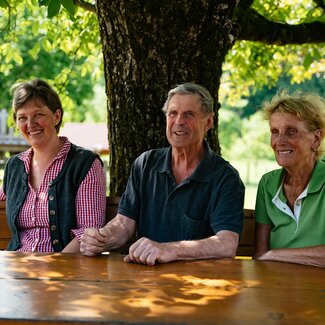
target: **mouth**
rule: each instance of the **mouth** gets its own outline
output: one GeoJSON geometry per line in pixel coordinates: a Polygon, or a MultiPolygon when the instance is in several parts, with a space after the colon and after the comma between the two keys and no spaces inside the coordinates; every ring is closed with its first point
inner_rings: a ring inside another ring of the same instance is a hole
{"type": "Polygon", "coordinates": [[[43,132],[40,130],[36,130],[38,131],[31,131],[27,133],[31,136],[37,135],[43,132]]]}
{"type": "Polygon", "coordinates": [[[183,131],[174,131],[173,133],[178,136],[186,135],[187,133],[183,131]]]}
{"type": "Polygon", "coordinates": [[[277,150],[278,155],[285,155],[290,154],[294,151],[292,150],[277,150]]]}

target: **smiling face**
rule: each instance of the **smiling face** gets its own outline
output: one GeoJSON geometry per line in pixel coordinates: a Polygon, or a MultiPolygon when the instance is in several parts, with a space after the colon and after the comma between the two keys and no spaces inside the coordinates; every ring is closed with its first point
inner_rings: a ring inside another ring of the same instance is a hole
{"type": "Polygon", "coordinates": [[[205,115],[202,109],[202,105],[198,95],[176,94],[170,99],[166,115],[167,116],[166,131],[167,138],[170,144],[175,148],[194,149],[201,148],[205,134],[212,125],[213,121],[213,116],[210,114],[205,115]]]}
{"type": "Polygon", "coordinates": [[[306,166],[313,166],[316,160],[315,154],[313,149],[318,147],[320,142],[320,130],[313,131],[309,131],[306,127],[305,123],[294,115],[289,113],[276,112],[271,115],[269,120],[271,135],[271,146],[274,151],[276,160],[278,164],[288,170],[295,170],[299,169],[303,171],[306,166]]]}
{"type": "Polygon", "coordinates": [[[31,146],[36,147],[45,146],[49,144],[52,139],[57,137],[57,132],[55,126],[60,122],[61,118],[61,110],[57,109],[54,113],[45,105],[38,101],[32,101],[17,110],[16,115],[16,124],[22,135],[25,139],[31,146]]]}

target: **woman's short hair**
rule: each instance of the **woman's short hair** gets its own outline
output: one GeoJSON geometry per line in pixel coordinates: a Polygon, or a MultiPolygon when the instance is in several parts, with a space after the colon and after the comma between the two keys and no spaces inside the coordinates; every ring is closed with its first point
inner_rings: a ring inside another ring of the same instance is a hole
{"type": "Polygon", "coordinates": [[[287,90],[283,90],[275,96],[274,96],[272,100],[264,103],[263,106],[264,115],[267,120],[269,120],[272,114],[276,112],[288,113],[296,116],[299,120],[303,121],[307,129],[312,132],[320,128],[323,132],[323,137],[321,140],[321,145],[318,149],[316,153],[317,158],[320,158],[325,149],[321,148],[325,133],[325,100],[320,96],[314,93],[307,93],[295,92],[291,96],[287,90]]]}
{"type": "Polygon", "coordinates": [[[208,90],[204,87],[200,85],[192,83],[185,83],[179,85],[172,89],[168,92],[167,98],[162,109],[164,113],[167,113],[169,103],[172,97],[177,94],[186,95],[198,95],[202,105],[203,112],[205,115],[210,114],[214,114],[213,107],[213,99],[208,90]]]}
{"type": "Polygon", "coordinates": [[[11,89],[13,97],[12,103],[13,115],[14,120],[16,121],[16,115],[18,110],[28,104],[32,102],[39,102],[46,106],[54,113],[55,113],[58,108],[61,112],[61,118],[58,124],[55,126],[58,134],[62,123],[63,111],[61,101],[57,93],[52,89],[48,83],[39,79],[35,79],[30,81],[17,83],[11,89]]]}

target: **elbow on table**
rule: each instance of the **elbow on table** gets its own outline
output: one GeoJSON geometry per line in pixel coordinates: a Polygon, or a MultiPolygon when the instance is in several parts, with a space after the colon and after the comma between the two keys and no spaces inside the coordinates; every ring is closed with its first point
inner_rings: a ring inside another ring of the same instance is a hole
{"type": "Polygon", "coordinates": [[[227,258],[234,259],[236,256],[237,246],[235,247],[230,247],[226,248],[222,257],[223,258],[227,258]]]}
{"type": "Polygon", "coordinates": [[[217,253],[219,256],[219,258],[229,258],[234,259],[236,256],[237,251],[239,242],[239,235],[236,233],[229,231],[223,231],[216,234],[216,238],[219,242],[219,249],[217,249],[217,253]]]}

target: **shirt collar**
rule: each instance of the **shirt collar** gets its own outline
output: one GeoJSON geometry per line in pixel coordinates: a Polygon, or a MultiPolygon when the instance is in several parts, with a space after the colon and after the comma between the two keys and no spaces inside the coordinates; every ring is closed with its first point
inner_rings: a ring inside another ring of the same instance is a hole
{"type": "Polygon", "coordinates": [[[310,181],[310,183],[308,189],[308,193],[312,193],[320,191],[323,186],[325,182],[325,162],[324,160],[320,160],[316,162],[310,181]]]}
{"type": "MultiPolygon", "coordinates": [[[[308,187],[307,193],[312,193],[317,192],[321,189],[325,182],[325,161],[321,160],[320,160],[316,162],[316,163],[313,171],[311,177],[308,187]]],[[[271,194],[273,198],[281,185],[285,172],[284,168],[282,168],[279,173],[278,173],[273,177],[269,179],[269,180],[268,190],[271,194]]],[[[278,194],[281,196],[281,193],[278,194]]]]}
{"type": "MultiPolygon", "coordinates": [[[[188,178],[200,182],[205,182],[211,180],[211,170],[207,166],[214,167],[214,161],[215,153],[211,149],[209,145],[205,139],[203,143],[205,150],[204,156],[192,175],[188,178]]],[[[167,150],[167,154],[159,159],[155,167],[156,170],[161,173],[172,173],[171,165],[172,145],[167,150]]]]}
{"type": "MultiPolygon", "coordinates": [[[[26,171],[29,172],[29,168],[30,164],[33,154],[33,149],[32,147],[27,150],[19,154],[18,155],[19,159],[20,159],[23,161],[26,168],[26,171]]],[[[63,136],[59,136],[60,140],[63,142],[63,146],[56,157],[54,158],[57,159],[62,158],[62,157],[67,155],[67,154],[70,149],[71,144],[67,137],[63,136]]]]}

